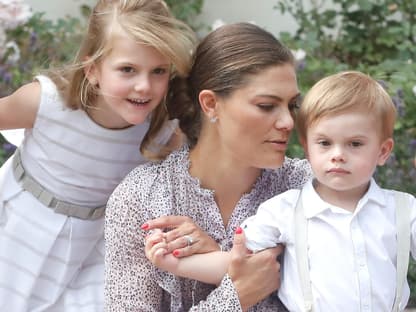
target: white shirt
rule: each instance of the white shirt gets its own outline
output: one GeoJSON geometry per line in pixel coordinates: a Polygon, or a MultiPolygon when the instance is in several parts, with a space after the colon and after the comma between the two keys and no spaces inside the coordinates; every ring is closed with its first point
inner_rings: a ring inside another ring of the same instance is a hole
{"type": "MultiPolygon", "coordinates": [[[[395,215],[395,200],[393,191],[382,189],[372,180],[368,191],[359,202],[354,213],[329,204],[323,201],[315,191],[311,179],[303,188],[301,198],[308,223],[308,257],[315,311],[378,311],[391,311],[394,303],[396,287],[396,253],[397,249],[395,215]]],[[[303,298],[298,273],[294,242],[294,208],[301,190],[290,190],[265,202],[260,206],[256,215],[249,218],[242,225],[247,238],[247,247],[254,251],[275,246],[278,242],[286,245],[281,287],[278,296],[290,311],[303,311],[303,298]]],[[[411,206],[411,252],[414,258],[416,254],[415,236],[416,232],[416,199],[409,194],[411,206]]],[[[400,309],[404,309],[408,301],[410,292],[408,284],[406,283],[400,305],[400,309]]]]}

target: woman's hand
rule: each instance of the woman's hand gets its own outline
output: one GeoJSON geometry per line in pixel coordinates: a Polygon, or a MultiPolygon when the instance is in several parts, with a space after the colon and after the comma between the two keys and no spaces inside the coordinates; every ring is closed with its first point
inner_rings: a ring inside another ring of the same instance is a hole
{"type": "Polygon", "coordinates": [[[233,247],[231,251],[231,260],[228,271],[228,274],[233,282],[239,297],[241,306],[244,311],[265,298],[280,287],[280,264],[275,260],[283,251],[283,247],[281,246],[264,250],[260,252],[253,254],[245,247],[245,235],[239,227],[234,238],[233,247]]]}
{"type": "Polygon", "coordinates": [[[142,229],[146,231],[158,228],[166,229],[165,230],[166,253],[170,253],[174,252],[176,257],[180,258],[194,254],[198,254],[220,250],[220,248],[216,241],[213,239],[204,231],[200,227],[194,223],[192,219],[186,216],[163,216],[149,221],[141,226],[142,229]]]}

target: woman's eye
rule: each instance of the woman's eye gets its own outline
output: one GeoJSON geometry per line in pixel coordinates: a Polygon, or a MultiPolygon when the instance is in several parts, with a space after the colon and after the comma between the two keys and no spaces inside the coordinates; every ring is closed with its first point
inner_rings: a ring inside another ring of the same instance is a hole
{"type": "Polygon", "coordinates": [[[300,102],[296,100],[296,101],[291,102],[289,105],[289,110],[292,111],[300,109],[300,102]]]}
{"type": "Polygon", "coordinates": [[[258,104],[257,106],[262,110],[266,111],[270,111],[273,110],[274,106],[273,104],[258,104]]]}

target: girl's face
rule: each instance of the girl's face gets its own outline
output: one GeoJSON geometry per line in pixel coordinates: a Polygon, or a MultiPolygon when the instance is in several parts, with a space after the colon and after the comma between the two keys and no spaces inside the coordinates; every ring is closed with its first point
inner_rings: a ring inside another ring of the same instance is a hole
{"type": "Polygon", "coordinates": [[[288,144],[290,134],[294,124],[292,113],[296,105],[299,94],[295,70],[291,63],[268,68],[252,76],[244,88],[237,90],[228,97],[217,100],[218,131],[221,148],[228,154],[232,156],[233,161],[244,166],[259,168],[276,168],[282,165],[288,144]]]}
{"type": "Polygon", "coordinates": [[[152,47],[137,43],[126,36],[117,36],[113,41],[113,46],[109,54],[104,57],[100,63],[92,66],[88,74],[89,81],[98,83],[99,93],[96,103],[93,103],[94,108],[90,109],[89,113],[92,119],[99,124],[107,128],[124,128],[129,126],[143,123],[151,112],[160,104],[166,94],[170,75],[170,69],[171,65],[168,59],[152,47]]]}

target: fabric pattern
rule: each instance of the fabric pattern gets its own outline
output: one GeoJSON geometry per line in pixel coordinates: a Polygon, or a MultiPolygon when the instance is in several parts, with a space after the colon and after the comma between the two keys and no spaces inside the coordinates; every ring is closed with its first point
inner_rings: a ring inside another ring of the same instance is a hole
{"type": "MultiPolygon", "coordinates": [[[[231,250],[235,228],[246,218],[254,214],[261,202],[275,195],[292,188],[300,188],[312,174],[307,160],[286,159],[282,167],[277,170],[264,170],[256,182],[251,192],[242,196],[235,208],[226,227],[224,225],[212,191],[201,187],[199,180],[189,175],[189,150],[186,146],[182,150],[172,153],[164,162],[142,165],[133,170],[116,189],[110,198],[107,206],[105,231],[106,245],[106,276],[105,283],[106,311],[241,311],[236,292],[229,277],[225,276],[219,288],[192,280],[176,277],[169,273],[158,270],[145,258],[144,247],[144,234],[139,227],[148,220],[164,215],[182,215],[191,217],[202,229],[208,233],[226,250],[231,250]]],[[[251,311],[276,311],[283,308],[276,296],[271,296],[251,309],[251,311]]]]}

